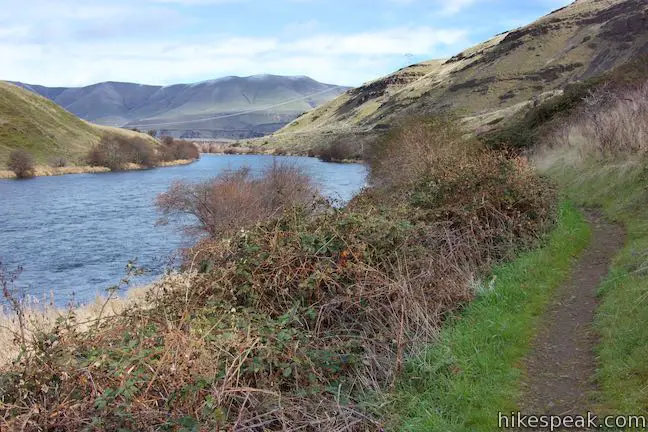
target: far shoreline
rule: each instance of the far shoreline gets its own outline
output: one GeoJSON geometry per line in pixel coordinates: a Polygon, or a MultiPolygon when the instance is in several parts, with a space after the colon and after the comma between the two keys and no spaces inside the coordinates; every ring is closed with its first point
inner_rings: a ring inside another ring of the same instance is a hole
{"type": "MultiPolygon", "coordinates": [[[[174,161],[162,162],[154,167],[147,167],[135,164],[128,164],[124,169],[117,171],[113,171],[106,167],[80,166],[56,167],[52,167],[44,165],[36,165],[34,177],[40,177],[57,176],[77,174],[92,174],[114,172],[133,171],[168,167],[188,165],[198,161],[200,159],[183,159],[174,161]]],[[[0,170],[0,179],[7,180],[16,179],[15,173],[9,170],[0,170]]]]}

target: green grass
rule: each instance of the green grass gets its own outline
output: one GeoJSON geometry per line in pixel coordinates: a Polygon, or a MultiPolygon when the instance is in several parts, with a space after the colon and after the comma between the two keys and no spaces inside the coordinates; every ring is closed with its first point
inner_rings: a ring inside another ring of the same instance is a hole
{"type": "Polygon", "coordinates": [[[520,362],[529,349],[537,319],[545,309],[553,291],[568,275],[574,258],[589,242],[590,230],[580,213],[567,203],[563,203],[560,209],[559,222],[543,247],[535,251],[526,253],[513,262],[494,269],[495,283],[460,314],[452,319],[442,330],[438,341],[425,352],[409,361],[393,400],[398,422],[392,429],[403,431],[489,431],[497,429],[498,411],[507,412],[515,409],[522,373],[520,362]]]}
{"type": "Polygon", "coordinates": [[[623,223],[627,231],[626,246],[616,258],[609,275],[600,288],[601,304],[597,314],[596,326],[602,338],[598,350],[600,366],[598,373],[600,388],[600,409],[620,413],[644,413],[648,412],[648,271],[648,171],[645,160],[616,164],[587,163],[578,168],[555,166],[549,173],[563,185],[565,192],[581,205],[601,206],[610,219],[623,223]]]}
{"type": "MultiPolygon", "coordinates": [[[[16,149],[23,149],[30,153],[38,164],[47,164],[55,157],[62,157],[72,164],[79,162],[86,154],[90,148],[99,142],[103,134],[107,133],[132,135],[134,132],[113,128],[96,126],[80,119],[49,100],[13,85],[0,81],[0,170],[4,169],[10,153],[16,149]]],[[[151,138],[143,134],[146,139],[151,138]]]]}

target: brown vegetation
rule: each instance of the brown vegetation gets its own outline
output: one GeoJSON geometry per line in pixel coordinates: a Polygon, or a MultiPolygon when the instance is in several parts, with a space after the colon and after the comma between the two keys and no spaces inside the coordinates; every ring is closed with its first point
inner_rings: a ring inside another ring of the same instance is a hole
{"type": "Polygon", "coordinates": [[[144,308],[136,306],[83,332],[76,329],[73,316],[24,347],[22,356],[3,380],[0,412],[7,428],[66,430],[98,429],[175,430],[363,431],[380,429],[381,408],[363,404],[368,393],[381,391],[393,384],[406,356],[433,338],[445,314],[473,298],[472,285],[486,265],[534,239],[549,226],[553,215],[553,193],[520,159],[509,160],[498,154],[470,147],[448,122],[436,120],[410,125],[383,143],[371,160],[374,189],[360,195],[344,210],[319,205],[316,212],[302,205],[307,196],[293,189],[306,179],[278,165],[256,180],[244,171],[230,173],[200,186],[176,185],[159,199],[162,211],[194,214],[210,236],[190,251],[185,277],[164,283],[144,308]],[[392,169],[409,174],[395,176],[385,168],[399,152],[392,169]],[[257,202],[261,210],[247,204],[257,202]]]}
{"type": "Polygon", "coordinates": [[[487,149],[474,139],[465,137],[457,123],[450,118],[435,118],[410,121],[374,147],[369,157],[370,179],[373,186],[374,200],[391,202],[395,205],[405,200],[422,212],[420,216],[435,221],[452,222],[451,226],[461,232],[461,237],[471,243],[466,250],[477,251],[485,258],[490,257],[504,258],[522,239],[532,240],[554,217],[553,210],[554,197],[551,186],[537,176],[524,157],[510,158],[504,153],[487,149]]]}
{"type": "Polygon", "coordinates": [[[9,169],[15,173],[16,177],[20,179],[29,178],[33,177],[35,170],[33,157],[27,152],[25,150],[19,149],[20,150],[15,150],[10,154],[9,159],[7,165],[9,169]]]}
{"type": "Polygon", "coordinates": [[[159,152],[160,156],[160,160],[166,162],[178,160],[194,160],[200,158],[200,152],[197,146],[191,142],[183,140],[177,140],[171,137],[166,136],[161,139],[162,144],[159,152]]]}
{"type": "Polygon", "coordinates": [[[348,139],[339,138],[330,145],[314,149],[309,152],[309,156],[316,157],[325,162],[341,162],[351,160],[359,160],[363,158],[363,154],[362,149],[347,140],[348,139]]]}
{"type": "Polygon", "coordinates": [[[305,206],[314,201],[317,196],[316,189],[307,175],[300,169],[295,166],[276,162],[256,179],[248,168],[224,172],[214,179],[203,183],[191,184],[180,181],[173,184],[169,190],[158,197],[157,206],[165,217],[190,215],[197,220],[198,225],[188,227],[188,231],[195,233],[207,233],[212,239],[243,228],[248,228],[259,222],[282,214],[286,209],[296,206],[305,206]]]}
{"type": "Polygon", "coordinates": [[[156,151],[152,143],[145,139],[138,137],[130,137],[112,134],[105,134],[100,141],[89,153],[87,157],[88,164],[92,166],[101,166],[110,168],[112,170],[123,170],[130,163],[136,164],[148,167],[153,167],[157,162],[157,158],[156,151]]]}
{"type": "Polygon", "coordinates": [[[87,161],[90,166],[107,167],[113,171],[126,169],[131,164],[149,168],[157,166],[162,162],[168,162],[180,160],[194,160],[200,157],[199,149],[192,143],[182,140],[175,140],[171,137],[163,137],[158,149],[151,141],[141,137],[110,134],[105,134],[98,145],[91,149],[87,156],[87,161]]]}
{"type": "Polygon", "coordinates": [[[583,99],[581,106],[573,115],[566,120],[554,125],[553,132],[550,136],[550,146],[565,149],[577,149],[580,157],[606,158],[633,155],[645,155],[648,151],[648,83],[620,90],[608,90],[605,86],[593,92],[583,99]]]}

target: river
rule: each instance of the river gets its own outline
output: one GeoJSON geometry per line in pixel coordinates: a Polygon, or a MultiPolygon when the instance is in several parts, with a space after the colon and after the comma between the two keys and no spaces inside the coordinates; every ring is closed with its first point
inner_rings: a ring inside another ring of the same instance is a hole
{"type": "Polygon", "coordinates": [[[59,306],[82,303],[91,299],[117,283],[124,277],[126,263],[136,259],[139,266],[149,269],[148,279],[139,279],[142,283],[163,273],[180,247],[187,246],[189,241],[178,225],[159,226],[154,223],[159,217],[154,204],[155,198],[175,180],[194,182],[206,180],[227,169],[235,169],[245,166],[257,173],[273,163],[273,159],[289,162],[303,168],[315,181],[323,194],[342,203],[353,197],[365,185],[366,167],[358,164],[333,164],[306,157],[276,157],[261,155],[204,155],[200,160],[190,165],[139,171],[42,177],[26,180],[0,180],[0,261],[11,269],[19,265],[24,269],[14,285],[24,294],[38,298],[53,298],[59,306]]]}

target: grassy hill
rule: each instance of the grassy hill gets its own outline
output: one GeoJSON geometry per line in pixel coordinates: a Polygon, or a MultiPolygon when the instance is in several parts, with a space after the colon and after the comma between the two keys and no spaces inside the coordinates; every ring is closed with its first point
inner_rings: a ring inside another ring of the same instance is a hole
{"type": "Polygon", "coordinates": [[[135,132],[119,129],[93,125],[78,118],[51,101],[45,98],[6,82],[0,82],[0,165],[4,166],[11,151],[22,148],[32,154],[38,164],[46,164],[54,157],[62,157],[73,163],[86,154],[89,148],[96,144],[105,133],[133,135],[135,132]]]}
{"type": "Polygon", "coordinates": [[[105,125],[135,127],[142,129],[155,129],[172,136],[235,138],[257,136],[275,131],[303,113],[330,100],[344,92],[348,88],[320,83],[307,77],[289,77],[269,75],[259,75],[248,77],[229,77],[192,84],[181,84],[162,87],[129,83],[106,82],[80,88],[51,88],[20,83],[16,84],[52,100],[83,119],[105,125]]]}
{"type": "Polygon", "coordinates": [[[489,129],[511,115],[561,91],[567,84],[599,75],[616,67],[639,55],[648,53],[648,31],[645,24],[648,5],[644,0],[579,0],[569,6],[553,12],[529,25],[498,35],[447,60],[435,60],[411,66],[346,93],[334,100],[302,116],[275,134],[270,140],[271,145],[304,148],[330,143],[339,137],[351,135],[370,138],[408,116],[453,111],[462,115],[473,129],[489,129]]]}

